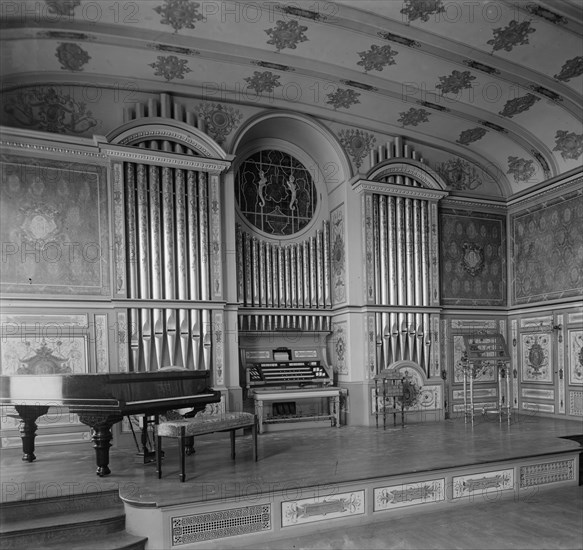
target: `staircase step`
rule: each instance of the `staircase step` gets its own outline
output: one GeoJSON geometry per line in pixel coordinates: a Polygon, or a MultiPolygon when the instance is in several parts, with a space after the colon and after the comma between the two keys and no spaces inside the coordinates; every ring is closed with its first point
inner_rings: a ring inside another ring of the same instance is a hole
{"type": "Polygon", "coordinates": [[[87,536],[81,537],[77,540],[45,545],[37,548],[33,547],[27,547],[27,550],[85,550],[89,549],[94,550],[144,550],[147,541],[147,537],[143,537],[135,536],[125,532],[119,532],[105,535],[98,540],[94,538],[88,540],[87,536]]]}
{"type": "Polygon", "coordinates": [[[107,535],[115,532],[119,538],[124,532],[125,526],[125,517],[123,506],[118,505],[100,510],[85,510],[81,512],[48,515],[36,517],[28,513],[22,518],[15,521],[3,522],[0,528],[0,547],[4,550],[38,548],[51,544],[60,546],[71,541],[85,541],[85,547],[91,542],[89,546],[93,548],[93,542],[98,541],[107,535]]]}

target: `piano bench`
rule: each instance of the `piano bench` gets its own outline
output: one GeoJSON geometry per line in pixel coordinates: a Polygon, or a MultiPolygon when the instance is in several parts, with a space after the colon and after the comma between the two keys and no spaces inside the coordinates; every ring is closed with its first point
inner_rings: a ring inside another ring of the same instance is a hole
{"type": "Polygon", "coordinates": [[[157,470],[159,480],[162,475],[161,463],[162,459],[162,437],[179,439],[179,448],[181,469],[180,478],[181,482],[185,482],[185,470],[186,438],[217,432],[230,431],[231,443],[231,459],[235,459],[235,431],[244,428],[251,428],[253,440],[253,458],[257,462],[257,419],[254,414],[243,412],[229,412],[216,415],[205,414],[191,418],[177,420],[161,421],[157,420],[155,437],[156,443],[157,470]]]}

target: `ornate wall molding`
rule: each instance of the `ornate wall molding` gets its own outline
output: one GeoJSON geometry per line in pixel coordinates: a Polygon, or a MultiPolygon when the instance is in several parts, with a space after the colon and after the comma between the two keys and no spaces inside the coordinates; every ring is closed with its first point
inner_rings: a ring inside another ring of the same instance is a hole
{"type": "Polygon", "coordinates": [[[353,190],[357,193],[369,192],[378,194],[400,196],[417,199],[425,199],[433,201],[438,201],[449,194],[445,191],[438,190],[419,187],[407,186],[368,180],[358,179],[353,185],[353,190]]]}

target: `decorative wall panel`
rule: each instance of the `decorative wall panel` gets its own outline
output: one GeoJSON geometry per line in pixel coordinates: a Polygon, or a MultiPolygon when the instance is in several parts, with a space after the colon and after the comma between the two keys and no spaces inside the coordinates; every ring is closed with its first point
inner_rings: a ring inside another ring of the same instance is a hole
{"type": "Polygon", "coordinates": [[[538,333],[534,334],[521,334],[522,364],[522,382],[552,383],[551,350],[551,335],[544,333],[538,333]]]}
{"type": "Polygon", "coordinates": [[[453,498],[470,497],[481,496],[487,493],[498,492],[506,490],[510,490],[514,488],[514,469],[507,469],[491,472],[461,476],[455,476],[452,478],[453,488],[453,498]]]}
{"type": "Polygon", "coordinates": [[[551,202],[544,202],[511,216],[510,221],[512,240],[512,304],[522,304],[543,301],[563,299],[580,295],[583,282],[583,203],[582,191],[578,192],[551,202]]]}
{"type": "Polygon", "coordinates": [[[374,489],[374,512],[420,504],[433,503],[445,500],[445,478],[430,480],[417,483],[403,484],[384,487],[374,489]]]}
{"type": "Polygon", "coordinates": [[[333,363],[338,374],[339,375],[346,375],[350,372],[346,360],[348,353],[347,347],[348,341],[348,324],[346,321],[332,322],[332,329],[333,333],[332,338],[332,351],[333,363]]]}
{"type": "Polygon", "coordinates": [[[441,296],[443,305],[478,305],[482,306],[505,305],[506,297],[506,264],[505,257],[506,251],[505,222],[504,217],[472,212],[442,211],[440,215],[441,296]]]}
{"type": "Polygon", "coordinates": [[[293,501],[285,501],[281,503],[282,510],[281,514],[282,527],[297,525],[335,518],[365,514],[365,491],[361,490],[348,493],[344,493],[336,494],[324,497],[300,499],[293,501]]]}
{"type": "Polygon", "coordinates": [[[331,212],[331,240],[330,238],[331,254],[332,282],[332,295],[334,304],[340,304],[346,302],[346,266],[344,210],[344,205],[341,205],[331,212]]]}
{"type": "Polygon", "coordinates": [[[520,488],[559,482],[573,480],[575,475],[574,459],[543,463],[520,467],[520,488]]]}
{"type": "Polygon", "coordinates": [[[569,391],[569,414],[576,416],[583,416],[583,391],[569,391]]]}
{"type": "Polygon", "coordinates": [[[568,358],[569,380],[569,385],[583,385],[583,330],[571,330],[568,334],[568,343],[569,347],[568,358]]]}
{"type": "Polygon", "coordinates": [[[109,230],[107,214],[106,176],[99,167],[68,162],[43,160],[33,161],[29,158],[3,156],[0,165],[0,235],[2,242],[2,261],[0,265],[0,275],[2,292],[51,295],[106,295],[110,294],[109,273],[109,230]]]}

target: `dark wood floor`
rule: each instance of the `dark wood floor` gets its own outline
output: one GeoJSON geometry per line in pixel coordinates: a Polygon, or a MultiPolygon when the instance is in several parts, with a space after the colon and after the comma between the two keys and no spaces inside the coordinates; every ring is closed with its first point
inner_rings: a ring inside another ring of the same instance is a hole
{"type": "MultiPolygon", "coordinates": [[[[232,497],[246,499],[259,492],[282,490],[294,491],[295,499],[302,488],[319,486],[324,490],[328,484],[504,460],[519,457],[550,454],[579,448],[579,443],[566,436],[583,436],[583,423],[530,416],[517,416],[510,425],[478,416],[473,426],[461,418],[381,429],[344,426],[338,429],[327,426],[265,433],[259,436],[259,462],[253,462],[250,434],[237,436],[237,459],[233,462],[229,457],[230,443],[228,433],[214,434],[196,439],[196,454],[187,458],[187,482],[179,483],[177,443],[172,440],[165,444],[164,476],[158,481],[154,464],[136,464],[135,449],[132,445],[112,447],[110,466],[113,474],[104,478],[96,477],[94,453],[90,443],[56,447],[39,447],[35,463],[22,463],[20,449],[5,449],[0,452],[2,502],[63,496],[116,489],[126,498],[138,503],[164,505],[232,497]]],[[[579,486],[560,486],[542,491],[532,491],[501,503],[487,502],[431,511],[412,511],[399,518],[340,530],[326,531],[253,547],[262,548],[404,548],[583,548],[583,493],[579,486]]],[[[224,547],[241,547],[241,541],[224,540],[224,547]]]]}

